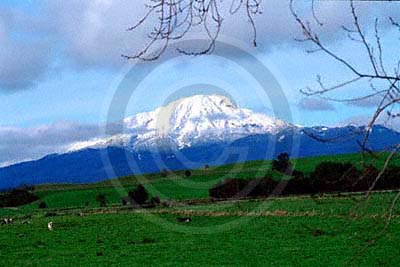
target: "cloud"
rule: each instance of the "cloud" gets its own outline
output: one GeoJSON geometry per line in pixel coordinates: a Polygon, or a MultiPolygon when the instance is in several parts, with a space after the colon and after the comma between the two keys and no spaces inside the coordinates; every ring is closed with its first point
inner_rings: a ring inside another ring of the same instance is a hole
{"type": "MultiPolygon", "coordinates": [[[[52,20],[54,25],[52,31],[65,42],[66,52],[78,66],[89,67],[118,67],[127,62],[121,58],[121,54],[134,54],[142,49],[149,41],[147,35],[153,30],[158,18],[158,12],[134,32],[126,32],[127,28],[133,25],[146,14],[147,10],[144,5],[150,2],[146,0],[133,1],[129,0],[73,0],[69,1],[59,0],[46,0],[44,6],[42,15],[45,19],[43,25],[52,20]]],[[[261,50],[288,43],[294,44],[294,38],[301,37],[301,30],[292,15],[289,7],[290,1],[271,0],[263,2],[263,14],[255,16],[257,26],[259,46],[261,50]]],[[[330,41],[336,41],[346,36],[340,29],[342,25],[351,23],[350,8],[349,3],[345,1],[317,1],[316,10],[318,17],[324,24],[323,28],[317,26],[312,16],[310,2],[295,1],[297,9],[301,12],[305,19],[310,21],[322,34],[324,38],[330,41]]],[[[236,38],[251,46],[252,42],[252,30],[244,8],[234,15],[230,15],[230,1],[220,2],[220,12],[224,18],[221,34],[236,38]]],[[[372,14],[378,14],[386,5],[356,5],[361,18],[367,18],[364,26],[373,24],[372,14]]],[[[201,26],[189,32],[188,37],[200,38],[208,36],[201,26]]],[[[46,30],[47,25],[41,26],[46,30]]]]}
{"type": "Polygon", "coordinates": [[[52,153],[64,152],[66,147],[72,143],[87,140],[99,136],[100,130],[98,126],[92,125],[88,125],[66,122],[60,122],[51,125],[32,127],[28,128],[8,127],[0,127],[0,165],[5,165],[11,162],[17,162],[39,158],[52,153]]]}
{"type": "Polygon", "coordinates": [[[53,31],[65,44],[65,52],[78,67],[104,67],[109,68],[120,67],[125,61],[121,55],[144,47],[145,42],[144,35],[133,35],[125,30],[136,22],[144,13],[144,0],[139,1],[119,0],[115,1],[107,0],[74,0],[70,1],[56,0],[46,1],[45,14],[49,20],[55,22],[53,31]]]}
{"type": "MultiPolygon", "coordinates": [[[[338,127],[350,125],[359,126],[364,126],[369,124],[372,118],[372,115],[356,115],[358,116],[353,116],[346,119],[336,124],[335,126],[340,126],[338,127]]],[[[377,120],[375,123],[377,125],[383,125],[383,126],[396,131],[400,132],[400,119],[398,118],[391,118],[386,114],[382,114],[377,120]]]]}
{"type": "Polygon", "coordinates": [[[362,99],[348,102],[348,105],[360,107],[367,108],[375,107],[376,108],[378,106],[382,99],[378,97],[369,97],[371,98],[362,99]]]}
{"type": "MultiPolygon", "coordinates": [[[[0,12],[0,63],[2,67],[0,74],[0,87],[8,89],[19,89],[32,87],[43,78],[54,62],[61,62],[62,67],[68,67],[71,61],[76,68],[118,68],[127,62],[121,58],[121,54],[134,54],[144,48],[148,40],[147,35],[153,28],[156,22],[156,17],[149,20],[143,27],[133,33],[124,30],[139,20],[146,12],[145,6],[146,0],[133,1],[129,0],[44,0],[35,6],[35,12],[29,12],[25,10],[8,10],[0,12]],[[10,38],[15,35],[21,38],[10,38]]],[[[293,38],[301,36],[301,32],[289,10],[289,1],[271,0],[263,2],[263,14],[256,17],[259,49],[267,50],[277,45],[288,44],[294,44],[293,38]]],[[[318,29],[324,32],[323,37],[328,40],[335,41],[340,40],[344,35],[339,33],[339,29],[342,23],[348,23],[350,19],[348,2],[343,1],[317,1],[316,8],[319,19],[325,23],[323,28],[318,29]]],[[[222,2],[221,12],[224,16],[224,20],[221,34],[236,38],[251,46],[252,40],[252,31],[244,9],[233,15],[229,15],[229,1],[222,2]]],[[[372,12],[379,14],[380,10],[387,10],[387,5],[361,4],[357,6],[360,14],[366,14],[370,16],[372,12]]],[[[313,22],[309,2],[295,1],[298,9],[306,18],[313,22]]],[[[191,32],[189,36],[198,38],[205,36],[205,32],[198,29],[191,32]]]]}
{"type": "Polygon", "coordinates": [[[122,134],[124,133],[123,124],[120,122],[103,125],[85,124],[65,121],[61,121],[56,123],[31,127],[14,127],[0,126],[0,166],[4,166],[10,163],[15,163],[30,160],[38,159],[49,154],[58,153],[65,153],[76,144],[89,141],[93,139],[104,138],[122,134]]]}
{"type": "Polygon", "coordinates": [[[335,109],[333,105],[327,101],[322,99],[310,98],[303,98],[299,101],[298,106],[299,108],[303,110],[310,111],[334,111],[335,109]]]}
{"type": "MultiPolygon", "coordinates": [[[[0,14],[0,89],[10,90],[23,89],[35,86],[36,82],[42,78],[46,71],[50,60],[49,47],[49,43],[45,40],[37,40],[33,38],[24,37],[23,29],[20,27],[19,23],[28,19],[20,13],[13,10],[2,10],[0,14]]],[[[26,26],[27,28],[30,24],[28,22],[26,26]]]]}
{"type": "Polygon", "coordinates": [[[5,40],[0,45],[0,65],[2,66],[0,69],[0,88],[3,88],[7,90],[13,90],[30,88],[34,87],[39,80],[44,77],[49,63],[50,58],[48,52],[48,46],[40,42],[16,42],[9,40],[5,40]]]}

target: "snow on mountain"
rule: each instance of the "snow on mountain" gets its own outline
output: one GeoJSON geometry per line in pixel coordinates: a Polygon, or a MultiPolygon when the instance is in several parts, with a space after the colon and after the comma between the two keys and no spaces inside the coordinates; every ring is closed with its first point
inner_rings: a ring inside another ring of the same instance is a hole
{"type": "Polygon", "coordinates": [[[132,135],[128,134],[120,134],[118,135],[117,135],[105,138],[97,138],[86,141],[78,142],[72,144],[66,148],[66,152],[72,152],[81,150],[87,148],[102,148],[110,146],[123,147],[127,147],[131,141],[132,135]]]}
{"type": "Polygon", "coordinates": [[[238,107],[228,97],[217,95],[196,95],[174,101],[153,111],[138,114],[134,116],[124,119],[124,126],[125,130],[123,134],[103,139],[97,139],[72,145],[69,150],[74,151],[89,147],[124,146],[131,146],[130,148],[135,150],[148,149],[165,146],[178,148],[189,147],[198,144],[214,142],[231,142],[237,139],[251,135],[268,133],[273,134],[277,133],[283,129],[294,126],[283,121],[269,116],[246,109],[238,107]]]}

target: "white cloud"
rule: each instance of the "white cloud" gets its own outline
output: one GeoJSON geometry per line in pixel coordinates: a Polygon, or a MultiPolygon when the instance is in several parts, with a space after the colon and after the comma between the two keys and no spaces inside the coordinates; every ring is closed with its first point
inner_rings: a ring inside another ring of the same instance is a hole
{"type": "Polygon", "coordinates": [[[4,40],[0,45],[0,64],[2,67],[0,70],[0,88],[5,88],[10,90],[34,87],[37,82],[44,76],[48,66],[50,58],[48,52],[48,47],[46,44],[39,42],[16,42],[9,40],[4,40]]]}
{"type": "Polygon", "coordinates": [[[4,10],[0,12],[0,89],[7,89],[9,90],[29,88],[35,86],[36,82],[42,78],[46,71],[50,60],[50,47],[47,39],[38,40],[34,38],[24,37],[18,37],[18,35],[24,35],[23,30],[19,27],[19,23],[22,21],[28,22],[28,18],[13,10],[4,10]],[[16,37],[12,35],[17,35],[16,37]]]}
{"type": "Polygon", "coordinates": [[[334,111],[335,109],[333,105],[327,101],[322,99],[314,98],[303,98],[299,101],[298,105],[301,109],[309,111],[334,111]]]}
{"type": "Polygon", "coordinates": [[[26,160],[37,159],[48,154],[62,152],[72,143],[86,140],[98,136],[100,131],[98,126],[90,125],[85,125],[67,122],[60,122],[51,125],[32,127],[28,128],[8,127],[0,127],[0,165],[5,165],[11,162],[18,162],[26,160]]]}
{"type": "MultiPolygon", "coordinates": [[[[0,87],[10,89],[30,87],[44,76],[54,60],[62,61],[63,67],[72,61],[76,67],[85,68],[115,68],[125,63],[120,54],[133,54],[143,48],[148,40],[145,35],[154,27],[155,17],[136,32],[132,33],[124,30],[139,20],[146,12],[144,5],[148,0],[133,1],[129,0],[46,0],[40,3],[40,8],[30,14],[26,14],[22,11],[10,10],[0,12],[0,61],[2,68],[0,75],[0,87]],[[9,37],[11,33],[21,35],[22,39],[14,40],[9,37]]],[[[260,50],[267,50],[276,45],[287,44],[294,44],[293,39],[302,35],[289,9],[289,1],[270,0],[263,2],[263,14],[256,17],[256,21],[258,33],[258,42],[260,50]]],[[[350,19],[350,11],[347,1],[316,1],[316,10],[320,20],[325,23],[323,30],[323,37],[330,41],[339,41],[344,34],[339,34],[339,28],[342,23],[348,23],[350,19]]],[[[228,15],[229,1],[225,1],[222,12],[224,16],[222,34],[240,39],[251,46],[252,31],[244,10],[233,16],[228,15]]],[[[364,25],[371,24],[373,14],[387,14],[390,4],[357,4],[360,15],[371,19],[364,25]]],[[[314,22],[311,15],[309,2],[295,1],[300,12],[307,18],[314,22]]],[[[191,35],[197,37],[205,35],[195,30],[191,35]]],[[[392,10],[391,15],[396,15],[392,10]]]]}
{"type": "Polygon", "coordinates": [[[50,21],[55,21],[55,33],[65,42],[66,52],[78,66],[91,67],[117,67],[124,63],[121,54],[126,53],[128,49],[138,49],[144,45],[144,39],[139,36],[134,37],[125,30],[134,23],[144,12],[144,1],[137,1],[119,0],[115,1],[105,0],[87,0],[57,1],[52,0],[47,2],[45,10],[50,21]]]}

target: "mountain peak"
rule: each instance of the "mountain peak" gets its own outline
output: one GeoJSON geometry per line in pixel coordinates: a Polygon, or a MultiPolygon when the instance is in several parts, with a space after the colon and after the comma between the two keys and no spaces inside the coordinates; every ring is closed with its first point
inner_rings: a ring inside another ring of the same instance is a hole
{"type": "Polygon", "coordinates": [[[195,95],[174,101],[151,112],[137,114],[137,115],[124,120],[127,129],[136,135],[136,146],[139,147],[145,146],[146,147],[153,145],[161,140],[168,140],[179,148],[200,143],[215,142],[230,142],[242,137],[254,134],[275,133],[283,128],[292,126],[282,121],[263,114],[254,112],[248,109],[244,109],[237,106],[232,100],[225,96],[217,95],[195,95]]]}
{"type": "Polygon", "coordinates": [[[216,105],[221,106],[236,107],[236,105],[229,97],[221,95],[214,94],[210,95],[198,94],[199,95],[194,95],[186,97],[181,98],[173,101],[167,104],[165,107],[170,106],[176,106],[180,104],[196,106],[196,105],[201,106],[211,106],[216,105]]]}
{"type": "Polygon", "coordinates": [[[283,121],[249,109],[241,108],[237,105],[228,97],[219,95],[194,95],[173,101],[152,111],[141,113],[135,115],[124,119],[124,132],[110,137],[95,139],[77,143],[70,146],[67,151],[71,152],[87,148],[99,148],[111,146],[124,147],[133,150],[159,149],[165,147],[179,149],[201,144],[220,143],[229,143],[241,138],[252,135],[261,134],[276,134],[284,129],[297,127],[283,121]]]}

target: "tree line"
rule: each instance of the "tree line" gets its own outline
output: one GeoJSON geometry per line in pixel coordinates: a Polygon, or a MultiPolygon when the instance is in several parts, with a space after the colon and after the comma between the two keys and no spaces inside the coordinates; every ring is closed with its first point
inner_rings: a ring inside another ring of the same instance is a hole
{"type": "Polygon", "coordinates": [[[252,179],[248,180],[240,179],[227,179],[219,182],[209,190],[209,196],[217,199],[230,198],[261,197],[279,195],[299,195],[306,194],[313,195],[326,193],[370,191],[372,187],[375,190],[387,190],[400,189],[400,167],[394,166],[388,168],[381,172],[375,167],[371,165],[365,167],[360,170],[353,163],[345,163],[325,161],[317,165],[315,169],[308,175],[298,170],[293,170],[287,153],[278,155],[278,159],[272,162],[272,169],[284,175],[280,180],[269,176],[258,179],[252,179]]]}

